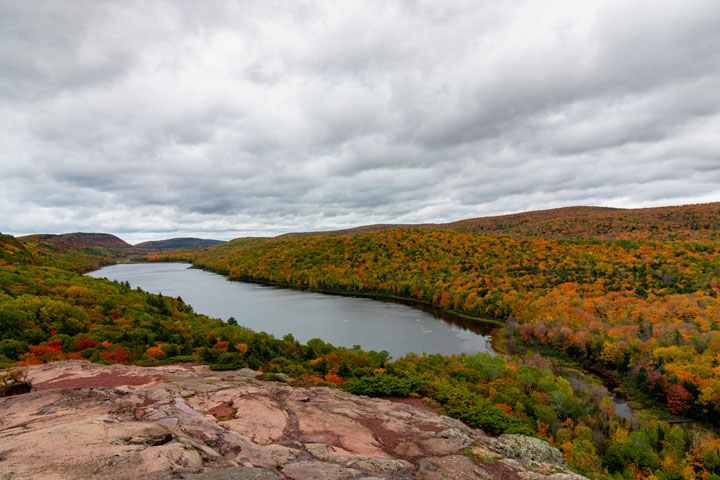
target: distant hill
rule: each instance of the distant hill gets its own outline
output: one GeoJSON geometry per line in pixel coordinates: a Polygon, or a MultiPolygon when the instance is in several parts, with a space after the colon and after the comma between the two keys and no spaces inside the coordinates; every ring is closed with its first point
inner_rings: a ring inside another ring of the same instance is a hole
{"type": "Polygon", "coordinates": [[[18,237],[17,240],[29,251],[36,255],[38,265],[52,266],[78,272],[83,272],[97,268],[101,266],[114,263],[114,258],[130,249],[131,245],[114,235],[102,233],[87,233],[78,232],[57,235],[53,234],[37,234],[18,237]]]}
{"type": "Polygon", "coordinates": [[[378,224],[333,231],[289,233],[279,237],[294,237],[328,235],[352,235],[370,232],[408,228],[431,229],[444,229],[462,232],[482,233],[488,235],[499,235],[561,239],[577,238],[614,239],[697,240],[718,240],[720,236],[720,202],[713,203],[666,207],[634,209],[577,206],[526,212],[500,216],[482,217],[438,224],[378,224]]]}
{"type": "Polygon", "coordinates": [[[224,243],[224,241],[195,238],[175,238],[164,240],[143,242],[134,246],[134,250],[156,251],[160,251],[184,249],[196,249],[205,248],[224,243]]]}
{"type": "Polygon", "coordinates": [[[37,264],[37,255],[26,247],[13,236],[0,233],[0,265],[23,264],[37,264]]]}
{"type": "Polygon", "coordinates": [[[91,233],[75,232],[77,233],[55,234],[37,234],[18,237],[18,240],[24,243],[33,243],[37,244],[60,251],[83,250],[99,248],[116,249],[130,248],[132,246],[114,235],[103,233],[91,233]]]}

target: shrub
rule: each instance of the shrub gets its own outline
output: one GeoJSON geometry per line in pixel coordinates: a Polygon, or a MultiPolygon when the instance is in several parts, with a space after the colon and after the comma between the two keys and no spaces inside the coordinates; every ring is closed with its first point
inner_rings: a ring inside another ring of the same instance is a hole
{"type": "Polygon", "coordinates": [[[454,405],[445,405],[444,410],[448,415],[459,419],[471,427],[479,428],[489,433],[498,434],[506,433],[527,435],[531,436],[535,433],[530,426],[522,421],[505,413],[502,409],[490,404],[486,399],[479,399],[477,404],[468,408],[454,405]]]}
{"type": "Polygon", "coordinates": [[[242,355],[237,353],[227,353],[221,351],[221,354],[217,358],[216,362],[210,364],[210,370],[234,370],[242,368],[249,366],[248,365],[242,355]]]}
{"type": "Polygon", "coordinates": [[[381,396],[408,396],[412,393],[419,393],[430,381],[423,377],[401,377],[385,374],[378,374],[378,375],[362,377],[358,379],[352,379],[347,382],[347,390],[356,395],[381,396]]]}
{"type": "Polygon", "coordinates": [[[91,338],[85,337],[81,337],[76,340],[75,347],[75,351],[82,351],[93,348],[97,347],[98,341],[91,338]]]}
{"type": "Polygon", "coordinates": [[[117,363],[127,363],[130,358],[130,352],[126,349],[122,347],[118,347],[114,349],[102,353],[102,358],[107,362],[112,364],[117,363]]]}
{"type": "Polygon", "coordinates": [[[257,379],[265,381],[271,381],[276,382],[287,383],[287,381],[281,376],[275,373],[264,373],[256,377],[257,379]]]}
{"type": "Polygon", "coordinates": [[[12,339],[4,339],[0,341],[0,355],[3,355],[12,360],[18,360],[22,354],[28,352],[28,343],[23,341],[12,339]]]}
{"type": "Polygon", "coordinates": [[[0,398],[26,393],[32,390],[32,386],[31,384],[27,379],[24,372],[21,370],[11,370],[4,373],[0,374],[0,398]]]}

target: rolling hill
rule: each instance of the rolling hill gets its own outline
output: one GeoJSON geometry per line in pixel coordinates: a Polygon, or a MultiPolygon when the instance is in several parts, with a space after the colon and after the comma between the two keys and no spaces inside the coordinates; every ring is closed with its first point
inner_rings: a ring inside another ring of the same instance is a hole
{"type": "Polygon", "coordinates": [[[174,238],[165,240],[143,242],[135,245],[134,250],[153,251],[160,251],[184,249],[194,249],[205,248],[224,243],[224,241],[198,238],[174,238]]]}
{"type": "Polygon", "coordinates": [[[77,232],[56,235],[54,234],[37,234],[18,237],[21,242],[38,244],[46,248],[59,251],[82,250],[102,248],[118,250],[131,247],[131,245],[114,235],[103,233],[92,233],[77,232]]]}
{"type": "Polygon", "coordinates": [[[79,272],[83,272],[98,268],[103,265],[114,263],[116,257],[128,251],[132,246],[114,235],[102,233],[87,233],[77,232],[57,235],[51,234],[35,234],[16,238],[28,251],[33,252],[37,259],[35,263],[45,266],[53,266],[79,272]]]}
{"type": "Polygon", "coordinates": [[[429,224],[377,224],[333,231],[288,233],[279,237],[293,237],[331,235],[353,235],[371,232],[410,228],[429,229],[442,229],[464,232],[482,233],[486,235],[559,239],[575,238],[608,240],[617,239],[650,240],[717,240],[720,236],[720,202],[703,204],[634,209],[580,206],[525,212],[515,214],[467,219],[447,223],[429,224]]]}

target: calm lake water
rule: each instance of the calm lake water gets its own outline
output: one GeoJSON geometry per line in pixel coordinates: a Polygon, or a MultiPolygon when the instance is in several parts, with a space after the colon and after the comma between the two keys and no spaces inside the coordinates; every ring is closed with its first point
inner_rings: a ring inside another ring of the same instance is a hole
{"type": "Polygon", "coordinates": [[[139,287],[146,291],[175,297],[179,296],[199,313],[224,320],[233,317],[242,325],[257,331],[265,331],[279,338],[289,333],[302,343],[316,337],[337,346],[361,345],[365,350],[387,350],[395,359],[410,352],[443,354],[487,352],[492,353],[490,332],[498,326],[476,322],[449,321],[452,317],[438,313],[433,314],[418,307],[364,298],[330,295],[228,280],[223,276],[197,269],[191,269],[188,263],[152,263],[148,264],[120,264],[106,267],[87,274],[94,277],[120,281],[128,281],[133,288],[139,287]]]}

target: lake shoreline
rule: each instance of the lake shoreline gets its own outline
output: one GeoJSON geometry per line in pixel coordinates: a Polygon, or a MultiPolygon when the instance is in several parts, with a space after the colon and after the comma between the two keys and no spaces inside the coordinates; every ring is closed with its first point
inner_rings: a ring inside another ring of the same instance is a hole
{"type": "MultiPolygon", "coordinates": [[[[431,315],[437,320],[460,326],[480,336],[489,336],[490,355],[522,355],[529,351],[536,352],[562,361],[565,367],[574,368],[595,379],[607,388],[614,403],[623,402],[624,399],[616,398],[618,387],[623,386],[623,379],[614,376],[609,372],[600,370],[543,348],[534,347],[526,344],[518,344],[507,338],[506,322],[501,319],[489,317],[477,317],[443,309],[433,304],[415,299],[377,292],[355,292],[300,286],[247,277],[239,278],[232,277],[225,272],[194,264],[190,261],[175,260],[154,262],[142,261],[118,262],[117,265],[145,264],[172,264],[185,265],[187,269],[199,270],[221,276],[227,281],[341,297],[356,298],[365,298],[377,301],[403,305],[419,309],[431,315]]],[[[621,396],[627,396],[630,401],[635,400],[623,387],[621,396]]]]}
{"type": "MultiPolygon", "coordinates": [[[[477,317],[443,309],[430,303],[414,299],[375,292],[349,292],[342,290],[333,290],[314,287],[304,287],[248,277],[234,278],[227,274],[207,267],[198,266],[189,261],[190,268],[198,269],[221,275],[231,281],[243,282],[308,292],[349,297],[369,298],[380,301],[389,301],[423,309],[437,318],[443,318],[439,315],[445,315],[479,324],[492,324],[498,327],[485,334],[490,336],[492,350],[498,355],[521,355],[529,351],[538,352],[545,349],[533,348],[527,345],[519,345],[507,338],[506,322],[502,319],[489,317],[477,317]]],[[[578,370],[588,377],[595,379],[607,389],[609,396],[615,405],[624,404],[630,415],[623,417],[632,421],[630,417],[637,418],[637,409],[630,406],[629,402],[634,402],[640,400],[626,391],[623,379],[615,376],[610,372],[578,362],[564,356],[545,352],[549,357],[562,360],[567,368],[573,368],[578,370]]]]}
{"type": "Polygon", "coordinates": [[[367,349],[386,350],[395,358],[400,358],[412,352],[447,355],[484,352],[495,356],[501,327],[496,323],[483,323],[447,313],[406,299],[372,297],[368,295],[349,295],[344,292],[323,292],[312,289],[289,288],[265,282],[252,282],[229,278],[221,273],[191,265],[185,261],[176,262],[145,262],[121,263],[87,274],[96,277],[104,277],[139,287],[147,292],[181,298],[197,312],[215,318],[226,320],[232,317],[240,324],[253,330],[267,332],[279,338],[291,332],[303,343],[315,338],[340,346],[351,348],[355,345],[362,345],[367,349]]]}
{"type": "MultiPolygon", "coordinates": [[[[491,317],[479,317],[443,309],[431,303],[416,299],[377,292],[352,292],[345,290],[335,290],[313,287],[307,287],[248,277],[235,278],[225,273],[208,267],[198,266],[190,262],[191,268],[205,271],[220,275],[231,281],[283,288],[299,291],[354,298],[367,298],[379,301],[385,301],[417,308],[431,314],[436,318],[468,329],[479,335],[487,335],[491,337],[491,347],[494,353],[501,355],[508,355],[507,342],[505,335],[505,323],[502,319],[491,317]]],[[[155,262],[143,262],[147,263],[157,263],[155,262]]]]}
{"type": "Polygon", "coordinates": [[[124,259],[116,263],[125,265],[134,264],[173,263],[188,264],[190,269],[196,269],[220,275],[230,281],[284,288],[300,291],[355,298],[367,298],[380,301],[385,301],[417,308],[431,314],[437,318],[470,330],[479,335],[486,335],[491,337],[491,347],[494,353],[501,355],[509,355],[508,343],[505,337],[505,321],[499,318],[487,316],[476,316],[445,309],[431,303],[417,299],[377,292],[355,292],[339,289],[334,290],[315,287],[301,286],[250,277],[235,278],[226,272],[209,267],[194,264],[191,260],[154,261],[130,260],[124,259]]]}

